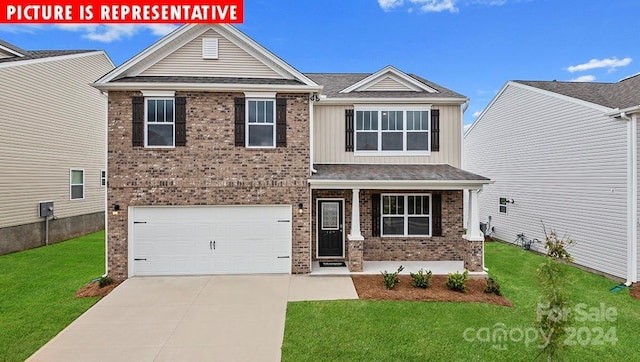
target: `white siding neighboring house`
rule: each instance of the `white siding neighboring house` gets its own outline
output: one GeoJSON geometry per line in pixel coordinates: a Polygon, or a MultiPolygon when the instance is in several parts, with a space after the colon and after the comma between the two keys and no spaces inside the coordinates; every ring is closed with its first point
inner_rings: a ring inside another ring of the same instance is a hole
{"type": "Polygon", "coordinates": [[[89,85],[115,67],[104,51],[26,51],[0,40],[0,126],[2,130],[0,134],[0,255],[43,245],[46,239],[45,218],[39,216],[39,202],[53,201],[55,219],[49,216],[49,243],[57,242],[104,228],[105,188],[102,183],[105,168],[106,97],[89,85]]]}
{"type": "MultiPolygon", "coordinates": [[[[548,230],[552,229],[575,240],[577,244],[569,249],[576,263],[625,280],[629,283],[638,281],[638,236],[637,124],[638,106],[640,102],[640,77],[636,76],[614,83],[585,83],[526,81],[511,81],[507,83],[464,135],[464,169],[487,176],[496,182],[485,187],[480,197],[480,220],[485,222],[491,217],[494,238],[513,243],[518,233],[524,233],[527,239],[535,238],[544,241],[543,222],[548,230]]],[[[542,252],[545,246],[541,243],[533,246],[542,252]]]]}

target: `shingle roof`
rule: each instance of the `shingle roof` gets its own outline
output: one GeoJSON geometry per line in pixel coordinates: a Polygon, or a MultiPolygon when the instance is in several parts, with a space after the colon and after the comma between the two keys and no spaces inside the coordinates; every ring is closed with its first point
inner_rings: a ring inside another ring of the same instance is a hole
{"type": "Polygon", "coordinates": [[[409,75],[415,79],[438,91],[438,93],[420,92],[406,91],[408,92],[398,91],[391,92],[385,91],[375,91],[339,93],[344,89],[358,82],[373,74],[371,73],[305,73],[305,75],[318,84],[324,86],[323,94],[330,98],[422,98],[426,97],[433,98],[467,98],[462,95],[437,84],[426,80],[418,76],[409,73],[409,75]]]}
{"type": "Polygon", "coordinates": [[[297,80],[291,79],[254,78],[226,77],[206,77],[184,76],[138,76],[134,77],[125,77],[114,80],[111,82],[129,82],[152,83],[204,83],[227,84],[258,84],[281,85],[303,85],[305,84],[297,80]]]}
{"type": "Polygon", "coordinates": [[[28,53],[27,51],[20,48],[14,45],[0,39],[0,45],[13,51],[21,54],[25,54],[28,53]]]}
{"type": "Polygon", "coordinates": [[[540,81],[515,81],[515,82],[537,88],[549,91],[585,101],[611,108],[618,108],[622,109],[638,105],[640,105],[640,74],[615,83],[576,82],[540,81]]]}
{"type": "Polygon", "coordinates": [[[4,58],[0,59],[0,63],[13,62],[20,61],[53,57],[67,55],[84,53],[96,51],[94,50],[45,50],[29,51],[23,50],[3,41],[0,41],[0,44],[5,45],[10,45],[12,50],[14,50],[24,55],[23,57],[17,57],[4,58]]]}
{"type": "Polygon", "coordinates": [[[444,164],[407,165],[391,164],[315,164],[314,167],[317,171],[310,179],[325,180],[382,181],[490,181],[488,178],[444,164]]]}

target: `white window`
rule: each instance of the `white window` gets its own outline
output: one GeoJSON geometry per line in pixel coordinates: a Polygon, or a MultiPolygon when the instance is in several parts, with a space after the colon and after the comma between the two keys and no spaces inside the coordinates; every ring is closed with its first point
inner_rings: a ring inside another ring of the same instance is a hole
{"type": "Polygon", "coordinates": [[[431,236],[431,198],[429,194],[400,194],[396,195],[388,194],[383,194],[381,198],[382,206],[382,224],[382,236],[431,236]]]}
{"type": "Polygon", "coordinates": [[[507,207],[509,203],[508,199],[506,198],[499,198],[499,212],[505,214],[507,213],[507,207]]]}
{"type": "Polygon", "coordinates": [[[383,109],[377,110],[355,109],[355,151],[362,154],[373,153],[388,153],[392,154],[400,152],[408,154],[424,154],[430,151],[430,111],[426,109],[383,109]]]}
{"type": "Polygon", "coordinates": [[[80,169],[70,169],[70,199],[73,200],[80,199],[84,199],[84,186],[85,182],[84,175],[84,170],[80,169]]]}
{"type": "Polygon", "coordinates": [[[101,187],[105,187],[106,185],[106,172],[105,170],[101,170],[100,177],[100,183],[101,187]]]}
{"type": "Polygon", "coordinates": [[[262,148],[271,148],[275,147],[276,131],[275,120],[276,116],[275,103],[275,99],[249,99],[247,102],[247,111],[246,118],[247,122],[246,129],[246,142],[247,147],[262,148]]]}
{"type": "Polygon", "coordinates": [[[150,147],[175,147],[175,121],[174,98],[145,98],[145,146],[150,147]]]}

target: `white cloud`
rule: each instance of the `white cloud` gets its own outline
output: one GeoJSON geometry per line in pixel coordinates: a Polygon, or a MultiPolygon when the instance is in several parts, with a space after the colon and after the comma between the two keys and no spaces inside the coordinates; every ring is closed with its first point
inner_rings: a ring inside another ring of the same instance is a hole
{"type": "Polygon", "coordinates": [[[475,118],[477,117],[483,112],[481,111],[476,111],[471,115],[475,118]]]}
{"type": "Polygon", "coordinates": [[[110,24],[106,25],[90,24],[61,24],[55,26],[58,28],[64,30],[76,32],[83,32],[82,37],[87,39],[105,43],[109,43],[121,40],[124,38],[130,38],[141,31],[146,30],[157,36],[162,36],[174,30],[177,26],[169,24],[147,24],[143,25],[121,24],[110,24]]]}
{"type": "Polygon", "coordinates": [[[629,65],[632,61],[632,58],[629,57],[621,59],[618,59],[615,57],[611,58],[599,59],[591,59],[589,62],[568,67],[567,70],[572,73],[582,71],[601,68],[607,68],[609,72],[613,72],[616,68],[629,65]]]}
{"type": "Polygon", "coordinates": [[[459,10],[456,6],[456,0],[410,0],[411,3],[418,5],[422,12],[439,12],[448,11],[452,13],[458,12],[459,10]]]}
{"type": "Polygon", "coordinates": [[[23,33],[27,33],[31,34],[36,32],[38,30],[42,29],[43,27],[42,25],[22,24],[15,24],[17,25],[9,24],[0,24],[0,32],[16,34],[23,33]]]}
{"type": "Polygon", "coordinates": [[[378,3],[381,8],[385,11],[389,11],[394,8],[401,6],[403,4],[403,0],[378,0],[378,3]]]}
{"type": "Polygon", "coordinates": [[[583,75],[585,76],[580,76],[576,78],[570,80],[570,82],[592,82],[596,80],[596,77],[592,75],[583,75]]]}
{"type": "Polygon", "coordinates": [[[471,127],[472,123],[470,124],[464,124],[463,127],[463,133],[466,133],[470,127],[471,127]]]}

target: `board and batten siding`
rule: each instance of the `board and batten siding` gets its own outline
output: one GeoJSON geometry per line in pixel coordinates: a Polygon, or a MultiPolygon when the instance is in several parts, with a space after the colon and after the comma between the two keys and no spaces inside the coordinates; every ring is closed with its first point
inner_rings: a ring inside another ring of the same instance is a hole
{"type": "Polygon", "coordinates": [[[114,67],[103,52],[92,55],[0,68],[0,83],[2,87],[0,94],[0,202],[0,228],[43,221],[38,215],[38,202],[43,201],[54,201],[55,216],[61,218],[104,211],[105,188],[100,186],[100,171],[105,168],[106,97],[89,85],[114,67]],[[70,168],[85,169],[85,200],[70,200],[70,168]]]}
{"type": "Polygon", "coordinates": [[[314,163],[336,164],[357,163],[382,164],[386,163],[393,164],[448,164],[455,167],[461,167],[461,138],[462,126],[460,105],[432,105],[432,109],[440,109],[440,151],[432,153],[428,156],[357,156],[352,152],[345,152],[345,110],[354,108],[352,106],[336,105],[315,105],[314,110],[314,163]]]}
{"type": "Polygon", "coordinates": [[[213,30],[211,29],[189,42],[139,74],[143,76],[190,76],[213,77],[234,77],[257,78],[284,78],[253,56],[213,30]],[[202,59],[202,42],[202,38],[218,38],[218,59],[202,59]]]}
{"type": "MultiPolygon", "coordinates": [[[[509,84],[464,137],[464,169],[488,177],[496,183],[485,186],[480,196],[480,222],[486,222],[491,215],[495,238],[512,243],[518,233],[524,233],[527,238],[545,239],[542,223],[550,230],[555,229],[559,236],[568,236],[577,243],[568,249],[578,264],[619,277],[626,277],[627,244],[626,239],[626,201],[627,197],[626,176],[626,124],[605,116],[604,111],[509,84]],[[499,197],[513,199],[514,203],[507,206],[507,215],[499,212],[499,197]]],[[[535,245],[537,250],[544,251],[543,243],[535,245]]]]}

